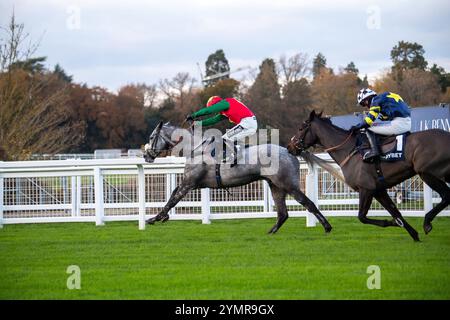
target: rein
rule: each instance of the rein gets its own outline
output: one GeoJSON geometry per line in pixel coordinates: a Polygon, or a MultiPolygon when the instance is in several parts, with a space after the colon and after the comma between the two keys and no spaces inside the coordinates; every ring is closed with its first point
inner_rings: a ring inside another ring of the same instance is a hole
{"type": "MultiPolygon", "coordinates": [[[[352,132],[350,132],[350,133],[344,141],[338,145],[333,147],[328,148],[323,151],[327,152],[334,151],[342,147],[348,142],[352,135],[352,132]]],[[[338,165],[341,167],[345,166],[350,159],[357,153],[357,150],[355,149],[338,165]]]]}
{"type": "MultiPolygon", "coordinates": [[[[343,142],[338,145],[328,148],[324,149],[325,152],[329,152],[334,151],[342,147],[349,141],[352,136],[352,132],[350,132],[350,133],[343,142]]],[[[350,159],[358,152],[355,148],[339,165],[341,167],[345,166],[350,159]]],[[[304,137],[306,135],[306,131],[305,129],[305,135],[303,135],[300,139],[300,144],[294,144],[294,147],[298,150],[303,150],[303,148],[299,145],[304,143],[304,137]]],[[[306,129],[310,128],[310,124],[307,125],[306,129]]]]}
{"type": "Polygon", "coordinates": [[[355,149],[338,165],[342,167],[357,153],[357,150],[355,149]]]}
{"type": "Polygon", "coordinates": [[[340,148],[346,144],[348,142],[352,135],[352,133],[350,133],[344,141],[340,144],[336,146],[331,147],[324,150],[326,152],[334,151],[340,148]]]}

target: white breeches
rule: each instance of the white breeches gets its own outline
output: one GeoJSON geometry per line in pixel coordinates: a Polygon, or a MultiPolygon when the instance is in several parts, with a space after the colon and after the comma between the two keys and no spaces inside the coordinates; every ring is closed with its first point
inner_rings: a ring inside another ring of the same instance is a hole
{"type": "Polygon", "coordinates": [[[224,139],[230,141],[236,141],[241,140],[248,136],[250,136],[256,133],[257,129],[257,121],[255,116],[244,118],[243,118],[240,123],[235,126],[226,132],[222,137],[224,139]]]}
{"type": "Polygon", "coordinates": [[[409,117],[405,118],[401,117],[397,117],[390,121],[386,121],[376,120],[371,127],[367,129],[377,134],[389,136],[387,135],[398,135],[407,132],[411,130],[411,118],[409,117]]]}

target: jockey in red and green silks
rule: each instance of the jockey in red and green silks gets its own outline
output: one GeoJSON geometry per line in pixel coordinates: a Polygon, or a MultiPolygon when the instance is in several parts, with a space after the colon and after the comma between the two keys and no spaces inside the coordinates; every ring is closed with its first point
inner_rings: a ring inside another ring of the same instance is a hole
{"type": "MultiPolygon", "coordinates": [[[[257,121],[253,112],[241,102],[234,98],[227,98],[223,99],[218,96],[212,96],[208,101],[206,107],[190,115],[188,118],[194,120],[207,115],[215,115],[206,119],[194,122],[194,124],[200,124],[203,126],[210,126],[228,118],[230,122],[237,124],[225,133],[222,137],[226,142],[234,143],[234,141],[241,141],[246,137],[255,134],[257,130],[257,121]]],[[[231,158],[235,158],[238,156],[234,152],[231,158]]]]}

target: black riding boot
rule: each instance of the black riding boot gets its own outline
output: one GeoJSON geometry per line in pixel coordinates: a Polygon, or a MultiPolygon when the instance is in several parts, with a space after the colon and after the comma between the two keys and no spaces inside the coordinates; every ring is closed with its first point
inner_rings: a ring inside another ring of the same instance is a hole
{"type": "MultiPolygon", "coordinates": [[[[237,141],[228,141],[224,140],[226,145],[229,147],[228,150],[229,152],[230,150],[230,154],[228,157],[224,157],[223,161],[224,163],[228,162],[231,163],[231,167],[234,167],[237,163],[238,154],[241,146],[237,145],[237,141]]],[[[225,156],[225,151],[224,154],[225,156]]]]}
{"type": "Polygon", "coordinates": [[[363,161],[367,162],[371,162],[375,159],[374,158],[378,157],[380,153],[378,147],[376,138],[375,133],[369,130],[366,130],[365,132],[369,142],[371,149],[371,150],[366,152],[363,157],[363,161]]]}

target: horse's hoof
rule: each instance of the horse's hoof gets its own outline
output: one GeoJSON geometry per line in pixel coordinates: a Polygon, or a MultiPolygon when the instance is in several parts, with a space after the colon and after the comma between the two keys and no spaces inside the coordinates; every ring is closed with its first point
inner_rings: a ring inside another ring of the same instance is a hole
{"type": "Polygon", "coordinates": [[[330,233],[332,229],[332,226],[330,225],[326,226],[325,227],[325,233],[330,233]]]}
{"type": "Polygon", "coordinates": [[[155,222],[156,221],[152,219],[148,219],[147,221],[146,219],[146,224],[153,225],[155,222]]]}
{"type": "Polygon", "coordinates": [[[428,224],[424,224],[424,226],[423,226],[425,234],[428,234],[430,231],[431,233],[432,227],[431,223],[428,224]]]}
{"type": "Polygon", "coordinates": [[[394,219],[390,220],[389,220],[387,225],[386,225],[387,227],[391,226],[396,227],[400,227],[394,219]]]}
{"type": "Polygon", "coordinates": [[[169,219],[169,215],[164,215],[166,216],[163,216],[160,220],[162,223],[167,222],[169,219]]]}

